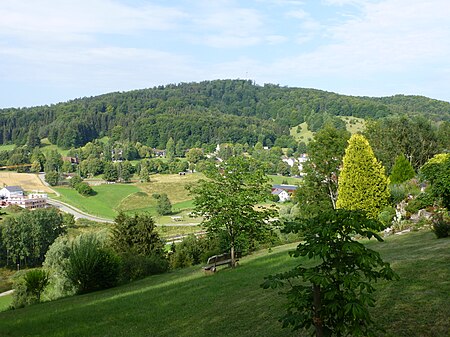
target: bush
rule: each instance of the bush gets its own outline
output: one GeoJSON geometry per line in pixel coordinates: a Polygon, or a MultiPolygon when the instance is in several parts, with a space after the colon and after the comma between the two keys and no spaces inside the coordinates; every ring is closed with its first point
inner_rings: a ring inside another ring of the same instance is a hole
{"type": "Polygon", "coordinates": [[[76,188],[77,185],[83,181],[83,180],[80,176],[76,175],[74,176],[69,180],[69,184],[72,188],[76,188]]]}
{"type": "Polygon", "coordinates": [[[85,234],[76,238],[72,245],[68,259],[67,270],[67,276],[77,289],[77,293],[85,293],[108,288],[115,286],[118,282],[120,269],[120,259],[116,254],[109,250],[105,249],[96,236],[91,234],[85,234]]]}
{"type": "Polygon", "coordinates": [[[14,277],[14,283],[13,287],[14,291],[12,297],[12,301],[11,308],[16,309],[24,307],[32,304],[39,303],[43,292],[48,283],[48,274],[46,271],[39,269],[34,269],[27,272],[23,271],[18,272],[14,277]]]}
{"type": "Polygon", "coordinates": [[[41,298],[41,294],[42,294],[49,281],[49,277],[47,272],[41,269],[34,269],[26,273],[24,278],[26,289],[28,295],[35,298],[37,303],[39,303],[41,298]]]}
{"type": "Polygon", "coordinates": [[[396,211],[394,207],[390,206],[386,206],[380,213],[378,216],[378,220],[386,227],[388,227],[392,225],[392,222],[396,214],[396,211]]]}
{"type": "Polygon", "coordinates": [[[428,206],[432,206],[434,202],[434,200],[432,196],[428,193],[424,192],[419,194],[416,198],[408,202],[407,206],[405,208],[406,211],[412,213],[412,214],[417,213],[420,209],[424,209],[428,206]]]}
{"type": "Polygon", "coordinates": [[[167,259],[161,256],[157,255],[143,256],[128,254],[121,256],[121,260],[120,277],[121,283],[131,282],[132,281],[143,278],[147,276],[164,273],[169,270],[169,263],[167,259]]]}
{"type": "Polygon", "coordinates": [[[50,171],[45,174],[45,179],[46,181],[49,185],[54,186],[58,185],[60,178],[60,176],[58,172],[54,171],[50,171]]]}
{"type": "Polygon", "coordinates": [[[217,241],[211,240],[207,238],[198,238],[194,235],[189,235],[180,243],[175,246],[175,250],[171,257],[171,265],[174,269],[187,267],[193,265],[197,265],[201,263],[205,263],[209,257],[213,255],[220,254],[223,250],[220,249],[217,241]]]}
{"type": "Polygon", "coordinates": [[[49,273],[49,284],[45,291],[45,295],[48,299],[53,300],[62,297],[74,294],[76,289],[67,276],[66,270],[67,270],[68,261],[71,249],[71,244],[69,240],[66,236],[59,236],[49,248],[45,256],[45,260],[43,266],[49,273]]]}
{"type": "Polygon", "coordinates": [[[437,238],[442,238],[449,237],[450,235],[450,217],[447,211],[445,209],[439,211],[433,215],[432,220],[433,230],[437,238]]]}
{"type": "Polygon", "coordinates": [[[77,184],[75,188],[76,188],[77,192],[84,196],[88,196],[93,194],[94,192],[90,185],[89,185],[85,182],[81,182],[77,184]]]}

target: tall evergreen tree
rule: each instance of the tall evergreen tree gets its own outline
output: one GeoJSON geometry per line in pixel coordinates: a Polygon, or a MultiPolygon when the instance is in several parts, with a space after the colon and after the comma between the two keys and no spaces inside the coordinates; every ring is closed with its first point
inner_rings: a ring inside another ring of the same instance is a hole
{"type": "Polygon", "coordinates": [[[368,217],[376,218],[384,206],[388,205],[390,196],[390,192],[388,186],[390,180],[386,177],[384,167],[377,160],[367,139],[363,135],[355,134],[350,139],[347,146],[343,160],[343,167],[338,182],[338,196],[336,206],[343,209],[365,211],[368,217]]]}
{"type": "Polygon", "coordinates": [[[390,179],[391,183],[398,184],[400,184],[411,179],[415,176],[415,172],[411,164],[410,163],[402,153],[401,155],[397,157],[393,167],[390,175],[390,179]]]}

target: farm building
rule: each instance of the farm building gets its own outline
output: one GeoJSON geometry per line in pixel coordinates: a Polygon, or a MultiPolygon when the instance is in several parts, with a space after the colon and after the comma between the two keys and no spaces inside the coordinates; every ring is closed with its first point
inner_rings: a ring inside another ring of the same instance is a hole
{"type": "Polygon", "coordinates": [[[47,194],[33,193],[26,195],[23,190],[20,186],[6,186],[0,190],[0,207],[6,207],[12,205],[16,205],[23,208],[28,209],[45,208],[47,205],[47,194]]]}

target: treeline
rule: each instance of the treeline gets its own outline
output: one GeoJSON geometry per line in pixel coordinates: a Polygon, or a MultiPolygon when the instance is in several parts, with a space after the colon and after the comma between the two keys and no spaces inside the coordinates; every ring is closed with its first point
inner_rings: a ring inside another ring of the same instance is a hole
{"type": "Polygon", "coordinates": [[[121,93],[111,93],[95,97],[83,98],[49,106],[15,109],[0,109],[0,143],[24,145],[32,134],[37,134],[42,139],[48,137],[51,142],[64,148],[79,147],[97,138],[109,136],[116,140],[131,140],[151,147],[162,148],[170,137],[176,141],[183,140],[188,148],[201,144],[236,143],[254,145],[258,142],[273,144],[277,138],[289,136],[289,128],[306,121],[315,132],[329,121],[339,128],[343,125],[336,116],[352,116],[364,118],[377,119],[398,113],[426,115],[427,118],[435,120],[450,120],[450,103],[417,96],[398,96],[382,98],[353,97],[312,89],[291,88],[268,84],[261,86],[255,84],[248,80],[217,80],[198,83],[183,83],[121,93]]]}

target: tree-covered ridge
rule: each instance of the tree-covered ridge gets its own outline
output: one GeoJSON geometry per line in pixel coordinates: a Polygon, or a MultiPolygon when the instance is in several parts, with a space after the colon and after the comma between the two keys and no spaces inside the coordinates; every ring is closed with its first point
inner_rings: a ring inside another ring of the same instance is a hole
{"type": "Polygon", "coordinates": [[[149,146],[163,147],[171,136],[176,141],[182,139],[188,147],[205,143],[209,144],[221,142],[238,142],[253,145],[258,141],[268,140],[272,143],[280,136],[289,134],[288,128],[306,121],[316,132],[326,121],[333,120],[333,116],[351,116],[376,119],[397,113],[422,114],[433,120],[450,120],[450,103],[417,96],[400,96],[376,98],[346,96],[320,90],[282,87],[270,84],[258,85],[249,80],[216,80],[197,83],[182,83],[126,92],[115,92],[94,97],[82,98],[54,105],[15,109],[0,109],[0,143],[25,144],[32,126],[37,127],[40,138],[48,137],[51,142],[67,148],[80,146],[96,138],[113,134],[114,127],[121,126],[120,132],[116,131],[117,138],[138,141],[149,146]]]}

